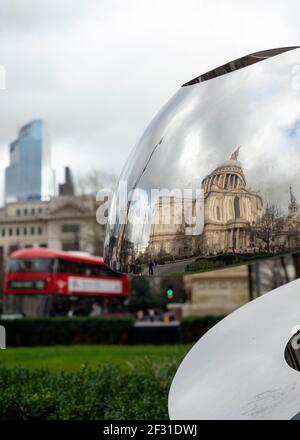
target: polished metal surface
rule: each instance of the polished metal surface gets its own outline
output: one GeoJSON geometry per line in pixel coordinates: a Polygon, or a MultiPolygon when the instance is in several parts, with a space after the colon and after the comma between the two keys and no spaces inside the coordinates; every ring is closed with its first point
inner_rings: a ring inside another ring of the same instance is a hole
{"type": "Polygon", "coordinates": [[[300,297],[300,280],[296,280],[253,301],[232,313],[209,331],[196,343],[181,364],[173,380],[169,395],[169,414],[171,419],[278,419],[286,419],[299,418],[300,404],[300,372],[289,365],[285,357],[286,346],[295,334],[294,350],[299,351],[300,297]]]}
{"type": "Polygon", "coordinates": [[[176,273],[188,273],[231,265],[300,249],[300,216],[298,202],[300,194],[300,50],[296,47],[257,52],[227,64],[184,84],[155,117],[133,150],[123,170],[112,202],[105,244],[105,259],[113,268],[125,272],[160,275],[176,273]]]}

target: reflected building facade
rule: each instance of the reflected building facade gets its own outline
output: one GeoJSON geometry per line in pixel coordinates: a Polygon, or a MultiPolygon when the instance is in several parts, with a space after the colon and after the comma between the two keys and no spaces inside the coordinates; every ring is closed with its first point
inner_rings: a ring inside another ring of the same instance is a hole
{"type": "Polygon", "coordinates": [[[14,142],[10,144],[10,164],[5,170],[5,202],[14,202],[20,200],[44,200],[54,195],[54,177],[51,165],[50,147],[43,120],[34,120],[21,128],[19,132],[18,137],[14,142]]]}
{"type": "MultiPolygon", "coordinates": [[[[142,251],[132,242],[125,238],[118,243],[110,240],[111,249],[108,253],[113,261],[117,261],[117,248],[122,250],[118,252],[121,257],[119,268],[123,271],[129,271],[129,266],[139,259],[148,261],[153,260],[161,262],[200,256],[218,255],[229,253],[244,254],[275,253],[295,250],[300,247],[300,218],[299,205],[290,186],[290,201],[287,216],[277,206],[264,206],[263,198],[260,191],[254,191],[247,187],[247,180],[241,163],[238,159],[239,148],[228,159],[210,173],[202,180],[201,185],[204,194],[203,203],[204,220],[202,232],[190,235],[186,232],[191,225],[190,218],[195,216],[196,207],[195,200],[184,201],[182,197],[170,196],[160,196],[154,205],[151,217],[149,241],[142,251]]],[[[123,238],[123,233],[118,236],[123,238]]]]}
{"type": "Polygon", "coordinates": [[[202,251],[203,254],[211,254],[230,251],[236,251],[245,253],[252,251],[255,246],[253,231],[253,227],[258,223],[262,213],[263,200],[261,194],[247,189],[246,179],[241,164],[238,160],[238,154],[239,148],[231,156],[229,160],[225,162],[218,167],[202,181],[202,187],[204,191],[204,203],[205,223],[203,236],[202,251]]]}
{"type": "Polygon", "coordinates": [[[183,257],[189,254],[191,250],[191,236],[185,235],[184,210],[183,202],[182,198],[174,197],[168,198],[160,196],[155,205],[151,224],[151,228],[149,240],[149,252],[150,256],[157,255],[162,258],[165,255],[171,255],[175,257],[183,257]]]}
{"type": "Polygon", "coordinates": [[[197,236],[193,235],[188,235],[184,232],[189,225],[184,222],[183,199],[177,198],[159,198],[154,209],[149,242],[149,255],[171,255],[175,258],[214,254],[225,252],[237,252],[246,253],[255,251],[258,244],[255,239],[255,228],[262,215],[263,200],[260,193],[247,189],[246,179],[241,164],[238,160],[238,148],[228,160],[220,165],[202,180],[202,187],[204,194],[204,226],[203,233],[197,236]]]}
{"type": "Polygon", "coordinates": [[[290,188],[290,202],[288,206],[288,216],[285,218],[280,218],[277,220],[279,224],[277,237],[273,240],[275,249],[277,251],[282,249],[295,250],[299,248],[300,244],[300,218],[299,205],[296,198],[294,194],[291,185],[290,188]]]}
{"type": "MultiPolygon", "coordinates": [[[[108,264],[119,267],[122,271],[136,265],[145,273],[148,264],[166,265],[154,270],[159,276],[171,271],[175,273],[210,269],[216,266],[220,267],[299,249],[300,245],[300,228],[299,209],[295,194],[300,197],[299,164],[298,114],[287,120],[284,108],[295,108],[296,97],[294,89],[290,87],[290,74],[300,51],[299,47],[287,47],[256,52],[207,72],[184,84],[153,119],[134,148],[121,174],[119,182],[127,182],[127,208],[124,216],[112,216],[108,223],[105,245],[105,257],[108,264]],[[197,212],[198,191],[202,190],[198,220],[192,225],[183,217],[181,222],[176,220],[178,213],[182,213],[186,200],[185,189],[189,189],[195,198],[192,211],[197,212]],[[131,219],[131,209],[143,211],[146,206],[146,224],[138,224],[131,219]],[[137,187],[147,193],[143,200],[130,199],[137,187]],[[242,166],[237,149],[232,155],[232,146],[241,141],[245,146],[242,151],[242,166]],[[178,190],[179,194],[166,200],[163,195],[166,189],[170,194],[178,190]],[[186,262],[180,261],[172,267],[167,265],[177,259],[190,260],[186,262]],[[288,207],[288,188],[291,183],[296,192],[291,191],[288,207]],[[169,210],[170,221],[164,221],[169,210]],[[286,156],[287,164],[281,159],[286,156]]],[[[118,188],[113,206],[116,213],[123,209],[118,188]]]]}

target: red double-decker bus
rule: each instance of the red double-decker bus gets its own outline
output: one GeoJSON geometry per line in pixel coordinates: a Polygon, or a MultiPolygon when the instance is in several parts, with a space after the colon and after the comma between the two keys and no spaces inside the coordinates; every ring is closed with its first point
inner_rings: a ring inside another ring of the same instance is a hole
{"type": "Polygon", "coordinates": [[[73,301],[84,297],[92,299],[103,297],[108,298],[118,298],[123,299],[129,296],[130,292],[130,280],[128,275],[119,273],[114,271],[105,264],[102,258],[92,256],[78,252],[66,252],[53,250],[42,248],[29,248],[14,252],[10,255],[8,260],[4,278],[4,296],[27,297],[51,295],[56,299],[70,297],[73,301]]]}

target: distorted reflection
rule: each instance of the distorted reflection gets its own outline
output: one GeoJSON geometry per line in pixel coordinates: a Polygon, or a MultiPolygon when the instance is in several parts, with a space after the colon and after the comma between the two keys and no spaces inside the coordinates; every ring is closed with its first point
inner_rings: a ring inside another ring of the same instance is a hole
{"type": "Polygon", "coordinates": [[[114,220],[110,219],[107,231],[105,250],[106,261],[117,270],[139,274],[169,275],[173,273],[191,272],[221,267],[267,256],[296,250],[300,248],[300,214],[297,199],[300,195],[300,80],[298,89],[293,73],[299,58],[299,49],[283,48],[254,54],[236,61],[237,68],[222,66],[204,80],[187,82],[164,107],[151,123],[134,149],[120,177],[119,189],[125,181],[126,189],[115,195],[112,209],[115,213],[114,220]]]}

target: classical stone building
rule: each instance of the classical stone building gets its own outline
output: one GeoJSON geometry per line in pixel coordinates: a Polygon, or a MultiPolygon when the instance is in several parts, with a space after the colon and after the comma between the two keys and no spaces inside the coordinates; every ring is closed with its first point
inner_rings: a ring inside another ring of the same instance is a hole
{"type": "Polygon", "coordinates": [[[185,225],[183,222],[183,203],[182,198],[174,197],[168,198],[164,197],[160,197],[155,206],[153,219],[151,224],[151,228],[149,244],[149,253],[156,255],[163,254],[173,255],[177,257],[184,256],[190,253],[191,249],[191,237],[185,234],[185,225]]]}
{"type": "Polygon", "coordinates": [[[105,231],[104,226],[99,225],[96,220],[96,202],[94,197],[86,196],[64,196],[50,199],[49,201],[40,201],[32,200],[15,202],[7,204],[0,209],[0,251],[5,259],[14,250],[26,247],[47,247],[59,250],[79,250],[88,252],[92,254],[101,255],[105,231]]]}
{"type": "Polygon", "coordinates": [[[238,149],[231,156],[229,160],[223,163],[202,180],[202,187],[204,194],[204,228],[202,233],[197,236],[185,234],[187,225],[177,218],[183,219],[183,199],[174,197],[170,199],[159,198],[155,206],[153,217],[155,222],[151,226],[149,245],[149,255],[159,253],[172,254],[175,258],[203,254],[214,254],[222,252],[252,252],[255,247],[254,227],[258,222],[262,214],[263,201],[260,193],[247,189],[246,180],[241,164],[238,160],[238,149]],[[169,221],[164,217],[169,214],[169,221]]]}
{"type": "Polygon", "coordinates": [[[253,227],[257,224],[262,214],[263,201],[259,192],[250,191],[246,186],[246,179],[241,164],[238,160],[238,150],[231,155],[230,159],[219,166],[202,181],[202,187],[204,191],[204,211],[205,215],[204,224],[204,229],[202,243],[202,253],[204,254],[224,252],[228,251],[243,252],[251,252],[254,245],[253,227]]]}

